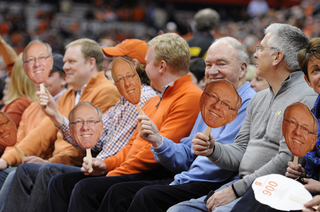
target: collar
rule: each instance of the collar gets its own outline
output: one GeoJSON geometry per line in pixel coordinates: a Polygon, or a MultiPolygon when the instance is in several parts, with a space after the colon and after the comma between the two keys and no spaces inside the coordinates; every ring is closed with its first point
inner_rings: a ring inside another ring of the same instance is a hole
{"type": "Polygon", "coordinates": [[[53,97],[55,101],[56,103],[58,99],[62,94],[63,92],[67,90],[65,87],[63,90],[62,90],[57,94],[53,97]]]}

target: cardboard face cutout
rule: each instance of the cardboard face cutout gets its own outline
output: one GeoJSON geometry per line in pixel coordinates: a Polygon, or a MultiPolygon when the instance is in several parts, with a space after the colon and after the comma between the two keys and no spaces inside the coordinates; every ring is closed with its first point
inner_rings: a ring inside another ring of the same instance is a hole
{"type": "Polygon", "coordinates": [[[83,104],[78,107],[73,111],[72,120],[69,125],[70,131],[71,136],[80,147],[85,149],[89,149],[93,147],[101,136],[102,134],[103,129],[103,125],[102,121],[99,121],[99,116],[95,108],[90,105],[87,104],[83,104]]]}
{"type": "Polygon", "coordinates": [[[307,106],[302,103],[298,102],[287,107],[285,111],[282,126],[282,131],[286,141],[286,143],[289,149],[295,156],[300,157],[304,156],[305,154],[313,148],[316,142],[317,136],[318,123],[316,119],[310,111],[307,106]]]}
{"type": "Polygon", "coordinates": [[[7,114],[1,111],[0,112],[0,144],[4,146],[13,146],[16,144],[17,134],[17,130],[16,126],[13,121],[9,118],[7,114]]]}
{"type": "Polygon", "coordinates": [[[115,57],[112,63],[112,69],[111,69],[114,81],[117,88],[120,94],[128,101],[132,104],[137,104],[140,102],[141,90],[141,84],[139,76],[136,72],[134,66],[131,61],[124,59],[126,58],[119,57],[115,57]]]}
{"type": "Polygon", "coordinates": [[[218,128],[234,120],[237,115],[239,106],[237,107],[239,100],[241,106],[241,98],[237,92],[233,84],[226,80],[216,80],[207,84],[201,97],[200,101],[200,105],[202,117],[204,121],[209,127],[214,128],[218,128]]]}
{"type": "Polygon", "coordinates": [[[23,57],[24,62],[23,67],[26,74],[34,83],[39,84],[44,83],[48,77],[52,68],[53,64],[53,59],[51,55],[49,55],[47,47],[43,43],[39,42],[35,42],[30,45],[25,52],[25,54],[23,57]]]}

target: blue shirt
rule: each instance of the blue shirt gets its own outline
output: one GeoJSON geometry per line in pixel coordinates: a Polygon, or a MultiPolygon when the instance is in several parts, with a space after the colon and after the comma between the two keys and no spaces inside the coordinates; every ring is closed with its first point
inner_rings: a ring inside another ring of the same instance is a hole
{"type": "MultiPolygon", "coordinates": [[[[198,117],[189,137],[184,138],[177,144],[168,139],[163,136],[163,142],[161,146],[155,149],[152,146],[151,149],[154,154],[156,160],[165,167],[173,172],[180,173],[175,175],[174,180],[171,184],[173,185],[187,183],[194,181],[219,182],[223,182],[236,176],[237,172],[225,170],[221,169],[211,162],[204,156],[198,156],[194,154],[192,146],[192,141],[196,133],[205,131],[207,127],[202,118],[201,113],[199,113],[198,117]]],[[[219,142],[223,144],[232,143],[238,132],[246,115],[246,109],[251,99],[256,93],[250,86],[250,82],[247,82],[239,88],[238,92],[242,99],[242,104],[235,119],[230,123],[218,128],[212,128],[210,133],[212,134],[216,142],[219,142]]]]}

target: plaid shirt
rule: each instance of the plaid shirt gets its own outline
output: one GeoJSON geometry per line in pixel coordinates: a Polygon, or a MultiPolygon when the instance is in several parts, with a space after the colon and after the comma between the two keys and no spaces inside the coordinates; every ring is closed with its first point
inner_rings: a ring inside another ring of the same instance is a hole
{"type": "MultiPolygon", "coordinates": [[[[95,152],[100,152],[97,157],[102,160],[108,157],[115,155],[122,147],[126,145],[134,133],[137,126],[137,117],[139,114],[136,106],[128,102],[124,97],[120,97],[120,101],[118,101],[116,105],[112,107],[104,114],[102,118],[103,124],[103,131],[102,135],[95,145],[92,149],[95,152]]],[[[64,139],[78,149],[81,149],[77,144],[72,138],[70,134],[69,127],[69,120],[64,117],[64,122],[60,127],[56,127],[61,131],[64,139]]],[[[143,84],[141,91],[141,98],[140,103],[141,109],[147,101],[149,99],[158,94],[149,86],[144,86],[143,84]]]]}

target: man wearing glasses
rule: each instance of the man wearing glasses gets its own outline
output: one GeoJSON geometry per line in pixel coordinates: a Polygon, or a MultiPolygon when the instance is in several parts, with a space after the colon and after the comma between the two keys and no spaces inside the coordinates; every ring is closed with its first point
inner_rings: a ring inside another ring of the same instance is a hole
{"type": "MultiPolygon", "coordinates": [[[[118,183],[114,185],[106,192],[103,200],[99,207],[99,211],[147,211],[165,211],[171,206],[182,201],[200,197],[228,182],[236,176],[236,172],[221,169],[209,161],[207,157],[195,155],[192,151],[192,141],[195,135],[200,132],[202,133],[206,130],[207,126],[202,117],[200,112],[197,119],[189,136],[182,139],[177,143],[166,134],[164,130],[159,130],[155,127],[156,119],[150,116],[138,116],[141,123],[139,129],[142,127],[149,131],[144,133],[139,132],[139,136],[150,142],[153,156],[160,164],[176,174],[173,178],[158,180],[146,180],[131,182],[118,183]]],[[[211,129],[211,135],[217,142],[226,143],[232,143],[243,122],[248,104],[256,92],[251,88],[249,83],[245,79],[245,74],[249,58],[245,50],[240,42],[234,38],[230,37],[224,37],[216,40],[210,47],[207,54],[205,76],[206,82],[211,84],[206,91],[211,95],[215,95],[220,92],[219,88],[223,88],[222,94],[217,97],[222,101],[217,101],[211,106],[220,112],[224,110],[226,116],[233,115],[235,111],[233,109],[238,110],[238,114],[232,122],[221,127],[211,129]],[[225,83],[219,85],[218,79],[227,80],[231,82],[227,87],[225,83]],[[234,98],[235,91],[239,94],[242,100],[242,105],[240,99],[234,98]],[[216,82],[219,86],[213,86],[216,82]]],[[[154,64],[149,61],[151,66],[154,64]]],[[[221,121],[219,125],[224,124],[221,121]]],[[[82,198],[87,199],[84,195],[82,198]]],[[[171,131],[174,133],[178,131],[171,131]]]]}
{"type": "Polygon", "coordinates": [[[308,39],[300,29],[287,24],[281,24],[275,23],[266,28],[264,37],[257,49],[254,55],[256,59],[257,75],[263,77],[268,81],[270,88],[259,92],[253,97],[247,109],[246,117],[242,126],[233,144],[222,145],[216,142],[212,139],[206,139],[200,136],[195,139],[194,150],[199,155],[207,156],[214,163],[222,168],[239,171],[239,179],[236,179],[225,185],[218,190],[204,202],[205,196],[201,198],[181,203],[169,209],[170,212],[177,211],[190,211],[190,212],[207,210],[216,212],[221,211],[225,212],[230,211],[236,202],[239,201],[253,181],[258,177],[269,174],[285,174],[288,161],[292,161],[293,156],[286,144],[286,142],[282,135],[282,125],[283,115],[285,108],[295,102],[301,102],[311,108],[316,98],[315,94],[305,82],[297,60],[298,52],[308,44],[308,39]]]}

